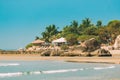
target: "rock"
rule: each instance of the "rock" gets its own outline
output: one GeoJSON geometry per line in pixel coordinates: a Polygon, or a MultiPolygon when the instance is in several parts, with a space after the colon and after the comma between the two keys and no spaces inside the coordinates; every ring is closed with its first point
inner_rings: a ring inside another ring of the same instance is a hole
{"type": "Polygon", "coordinates": [[[52,50],[50,56],[59,56],[63,53],[65,52],[58,50],[52,50]]]}
{"type": "Polygon", "coordinates": [[[107,50],[103,49],[99,49],[98,52],[97,56],[112,56],[112,54],[107,50]]]}
{"type": "Polygon", "coordinates": [[[93,55],[89,52],[85,52],[83,56],[88,57],[95,56],[93,55]]]}
{"type": "Polygon", "coordinates": [[[115,40],[114,47],[114,49],[120,49],[120,36],[119,34],[115,40]]]}
{"type": "Polygon", "coordinates": [[[80,54],[69,52],[65,52],[60,55],[61,56],[68,56],[72,57],[76,56],[80,56],[80,54]]]}
{"type": "Polygon", "coordinates": [[[80,48],[84,51],[82,52],[90,52],[96,50],[100,48],[100,44],[98,42],[95,38],[90,38],[92,39],[87,40],[83,43],[81,47],[83,48],[80,48]]]}
{"type": "Polygon", "coordinates": [[[41,56],[50,56],[51,52],[50,50],[46,50],[48,51],[43,51],[41,54],[41,56]]]}

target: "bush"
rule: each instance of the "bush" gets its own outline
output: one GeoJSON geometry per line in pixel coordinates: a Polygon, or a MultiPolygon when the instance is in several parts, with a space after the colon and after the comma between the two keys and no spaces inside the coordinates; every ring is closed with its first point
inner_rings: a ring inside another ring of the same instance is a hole
{"type": "Polygon", "coordinates": [[[63,44],[63,45],[60,46],[61,50],[65,50],[69,49],[68,45],[63,44]]]}
{"type": "Polygon", "coordinates": [[[33,44],[31,43],[29,44],[24,48],[28,49],[28,48],[33,46],[33,44]]]}
{"type": "Polygon", "coordinates": [[[65,37],[69,44],[69,45],[73,45],[78,44],[78,39],[77,41],[78,35],[77,34],[69,33],[71,34],[67,34],[66,37],[65,37]]]}
{"type": "Polygon", "coordinates": [[[94,35],[82,35],[78,37],[78,41],[84,41],[88,40],[92,38],[95,38],[97,41],[99,37],[94,35]]]}

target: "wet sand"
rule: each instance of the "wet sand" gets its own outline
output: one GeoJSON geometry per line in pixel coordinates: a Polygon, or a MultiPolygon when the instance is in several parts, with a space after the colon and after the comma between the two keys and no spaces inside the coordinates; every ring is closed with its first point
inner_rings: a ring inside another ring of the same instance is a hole
{"type": "Polygon", "coordinates": [[[116,55],[115,57],[115,55],[111,57],[51,57],[53,56],[47,57],[43,57],[38,54],[0,54],[0,60],[11,60],[15,61],[13,60],[17,61],[15,60],[19,61],[23,60],[21,61],[33,61],[37,60],[35,61],[42,60],[58,60],[70,62],[74,62],[89,63],[101,63],[116,64],[120,64],[120,56],[116,55]]]}

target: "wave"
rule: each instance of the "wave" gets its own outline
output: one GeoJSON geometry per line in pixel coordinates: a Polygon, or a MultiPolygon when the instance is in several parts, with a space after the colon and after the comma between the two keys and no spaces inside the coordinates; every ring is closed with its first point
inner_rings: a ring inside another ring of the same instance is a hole
{"type": "Polygon", "coordinates": [[[0,63],[0,67],[12,66],[19,66],[21,64],[17,63],[0,63]]]}
{"type": "MultiPolygon", "coordinates": [[[[89,68],[82,68],[78,69],[66,69],[54,70],[40,71],[31,71],[21,72],[7,73],[0,73],[0,78],[11,77],[13,77],[25,75],[35,75],[39,74],[37,75],[42,74],[50,74],[61,73],[74,72],[86,70],[91,69],[89,68]]],[[[109,66],[107,67],[95,67],[92,69],[97,70],[108,69],[115,68],[115,66],[109,66]]]]}
{"type": "Polygon", "coordinates": [[[13,77],[18,76],[22,75],[22,72],[18,72],[14,73],[0,73],[0,77],[2,78],[7,77],[12,77],[15,76],[13,77]]]}
{"type": "Polygon", "coordinates": [[[13,77],[25,75],[30,75],[43,74],[49,74],[60,73],[71,72],[75,72],[80,70],[84,70],[82,69],[64,69],[60,70],[55,70],[41,71],[32,71],[22,72],[8,73],[0,73],[0,78],[11,77],[13,77]]]}
{"type": "Polygon", "coordinates": [[[106,69],[115,68],[115,66],[109,66],[107,67],[94,67],[94,70],[99,70],[106,69]]]}
{"type": "Polygon", "coordinates": [[[66,70],[62,69],[64,70],[53,70],[47,71],[43,71],[44,74],[48,74],[59,73],[71,72],[75,72],[79,70],[82,70],[80,69],[64,69],[66,70]]]}

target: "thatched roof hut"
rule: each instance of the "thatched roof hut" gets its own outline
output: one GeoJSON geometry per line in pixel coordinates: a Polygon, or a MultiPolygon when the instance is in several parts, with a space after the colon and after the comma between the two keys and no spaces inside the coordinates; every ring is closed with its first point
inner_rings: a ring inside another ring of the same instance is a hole
{"type": "Polygon", "coordinates": [[[38,39],[34,41],[33,40],[32,44],[37,45],[42,45],[46,42],[45,41],[38,39]]]}

